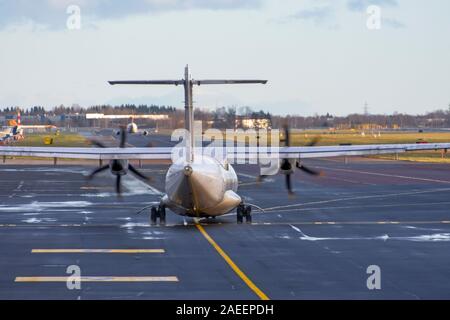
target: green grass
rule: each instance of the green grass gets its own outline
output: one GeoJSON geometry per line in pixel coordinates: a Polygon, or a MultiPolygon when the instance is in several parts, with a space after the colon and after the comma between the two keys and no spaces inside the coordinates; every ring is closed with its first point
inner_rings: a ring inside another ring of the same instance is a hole
{"type": "MultiPolygon", "coordinates": [[[[312,130],[299,133],[297,132],[291,133],[291,146],[303,146],[318,138],[317,146],[330,146],[344,144],[360,145],[363,144],[400,144],[415,143],[420,139],[432,143],[437,143],[450,142],[450,133],[421,133],[417,132],[399,133],[381,133],[381,136],[376,135],[374,136],[367,132],[363,137],[360,132],[344,131],[332,132],[317,130],[312,130]]],[[[72,133],[62,133],[57,136],[51,133],[45,134],[37,133],[39,134],[27,134],[24,140],[13,144],[17,146],[37,146],[60,147],[90,147],[90,142],[86,138],[78,134],[72,133]],[[47,145],[44,142],[44,137],[49,137],[53,138],[53,145],[47,145]]],[[[450,163],[450,154],[442,158],[442,151],[432,151],[404,153],[398,155],[398,160],[432,162],[439,162],[450,163]]],[[[396,159],[396,155],[382,155],[373,157],[385,159],[396,159]]],[[[238,140],[242,141],[243,137],[239,136],[238,140]]]]}
{"type": "MultiPolygon", "coordinates": [[[[379,137],[377,131],[375,135],[367,133],[363,136],[360,132],[349,132],[325,133],[317,131],[312,131],[304,133],[296,133],[291,136],[294,145],[304,145],[316,137],[319,138],[317,146],[324,146],[346,144],[358,145],[367,144],[402,144],[415,143],[420,140],[432,143],[441,143],[450,142],[450,133],[431,133],[427,132],[423,133],[416,132],[394,133],[382,133],[379,137]]],[[[450,163],[450,159],[446,159],[447,155],[442,156],[442,151],[421,151],[415,152],[402,153],[398,155],[388,155],[372,156],[375,158],[394,160],[427,162],[450,163]]]]}
{"type": "Polygon", "coordinates": [[[88,147],[92,144],[84,137],[78,134],[72,133],[60,133],[58,136],[53,133],[49,133],[45,134],[41,133],[36,134],[26,134],[25,139],[17,142],[13,145],[18,146],[23,146],[46,147],[88,147]],[[43,142],[46,137],[53,138],[53,144],[47,145],[43,142]]]}
{"type": "Polygon", "coordinates": [[[363,136],[359,133],[332,133],[310,132],[305,133],[297,133],[290,135],[294,145],[304,145],[316,137],[320,138],[320,139],[317,145],[328,145],[351,144],[357,145],[366,144],[400,144],[415,143],[421,139],[430,143],[435,143],[450,142],[450,133],[382,133],[379,137],[377,131],[375,135],[368,133],[363,136]]]}
{"type": "MultiPolygon", "coordinates": [[[[364,136],[360,132],[352,131],[342,131],[332,132],[320,130],[311,130],[303,132],[291,132],[291,146],[304,146],[309,144],[313,141],[317,141],[316,146],[334,146],[344,144],[360,145],[383,144],[413,144],[420,140],[432,143],[443,143],[450,142],[450,133],[435,133],[403,132],[399,133],[393,132],[382,133],[378,137],[378,130],[372,134],[366,132],[364,136]]],[[[441,151],[428,151],[424,152],[420,151],[418,152],[403,153],[398,155],[398,160],[412,161],[450,163],[450,155],[442,157],[441,151]]],[[[378,158],[395,160],[397,155],[382,155],[373,157],[378,158]]],[[[244,136],[238,136],[238,141],[243,141],[244,136]]]]}

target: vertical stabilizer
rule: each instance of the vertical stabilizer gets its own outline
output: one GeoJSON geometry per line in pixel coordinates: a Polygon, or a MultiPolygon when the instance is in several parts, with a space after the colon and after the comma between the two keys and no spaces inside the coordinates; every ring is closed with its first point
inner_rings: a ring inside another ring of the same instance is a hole
{"type": "Polygon", "coordinates": [[[185,94],[185,128],[188,133],[186,144],[187,149],[186,152],[186,158],[187,162],[192,162],[194,159],[194,142],[195,144],[194,135],[194,130],[193,125],[194,121],[193,110],[193,101],[192,96],[193,92],[192,87],[192,81],[188,65],[186,65],[185,70],[184,86],[185,94]]]}
{"type": "Polygon", "coordinates": [[[268,80],[245,80],[223,79],[192,80],[188,64],[185,69],[184,79],[178,80],[129,80],[109,81],[109,84],[114,85],[176,85],[174,86],[182,85],[184,86],[185,100],[185,129],[189,132],[187,139],[190,141],[186,141],[186,157],[187,162],[192,162],[194,157],[194,147],[195,143],[194,134],[194,123],[193,100],[193,86],[208,85],[233,84],[266,84],[268,80]]]}

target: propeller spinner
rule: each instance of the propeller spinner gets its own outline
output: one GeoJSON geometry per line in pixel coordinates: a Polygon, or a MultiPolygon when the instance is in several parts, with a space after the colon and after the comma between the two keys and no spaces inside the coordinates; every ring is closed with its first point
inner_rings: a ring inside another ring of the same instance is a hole
{"type": "MultiPolygon", "coordinates": [[[[115,190],[119,196],[122,192],[122,183],[121,185],[122,176],[127,174],[129,170],[133,174],[139,178],[150,182],[151,178],[146,176],[137,170],[134,166],[130,164],[128,160],[110,160],[109,164],[100,167],[91,172],[91,174],[86,178],[89,180],[93,179],[95,175],[99,173],[109,169],[111,173],[116,176],[115,190]]],[[[121,127],[120,133],[120,137],[119,148],[126,148],[126,131],[125,127],[121,127]]],[[[98,147],[102,148],[106,148],[105,145],[97,141],[92,141],[92,143],[98,147]]]]}
{"type": "MultiPolygon", "coordinates": [[[[307,167],[300,162],[300,160],[295,160],[285,158],[281,160],[280,172],[285,175],[285,184],[288,191],[289,195],[294,195],[292,184],[292,178],[291,176],[294,172],[293,166],[294,160],[295,162],[295,167],[300,170],[307,174],[315,176],[319,176],[323,175],[321,171],[318,171],[307,167]]],[[[287,124],[283,128],[283,138],[279,141],[285,144],[283,145],[287,147],[291,146],[291,138],[290,129],[287,124]]],[[[318,143],[320,139],[318,136],[313,139],[309,143],[305,145],[310,147],[314,146],[318,143]]],[[[258,181],[262,181],[266,176],[259,176],[258,181]]]]}

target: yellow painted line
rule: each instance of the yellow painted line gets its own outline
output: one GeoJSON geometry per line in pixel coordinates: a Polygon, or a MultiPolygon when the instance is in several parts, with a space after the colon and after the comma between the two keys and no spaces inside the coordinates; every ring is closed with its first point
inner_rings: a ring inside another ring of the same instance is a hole
{"type": "Polygon", "coordinates": [[[90,282],[179,282],[178,278],[175,276],[165,276],[161,277],[153,276],[145,276],[141,277],[127,276],[120,277],[114,276],[87,276],[75,277],[71,276],[69,277],[16,277],[14,282],[65,282],[69,281],[90,282]]]}
{"type": "Polygon", "coordinates": [[[165,249],[32,249],[32,253],[118,253],[122,254],[139,253],[165,253],[165,249]]]}
{"type": "Polygon", "coordinates": [[[227,263],[233,270],[244,282],[261,300],[269,300],[269,297],[256,286],[232,260],[216,242],[211,237],[206,231],[201,224],[196,223],[196,226],[198,229],[206,239],[214,248],[227,263]]]}

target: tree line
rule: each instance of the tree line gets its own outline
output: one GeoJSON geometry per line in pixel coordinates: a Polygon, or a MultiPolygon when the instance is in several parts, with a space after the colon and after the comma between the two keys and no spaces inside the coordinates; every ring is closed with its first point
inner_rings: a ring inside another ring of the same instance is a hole
{"type": "MultiPolygon", "coordinates": [[[[267,119],[270,127],[275,128],[280,128],[287,124],[292,128],[305,129],[311,128],[328,129],[332,128],[341,129],[372,129],[421,128],[450,128],[450,105],[448,110],[438,110],[418,115],[394,112],[393,114],[350,114],[346,116],[336,116],[331,113],[311,116],[291,115],[284,116],[276,115],[260,110],[255,110],[249,106],[236,107],[222,107],[212,110],[199,108],[195,109],[195,120],[202,120],[204,127],[211,127],[220,129],[229,128],[235,128],[241,126],[240,120],[244,118],[257,119],[267,119]]],[[[98,121],[86,120],[85,113],[122,114],[168,114],[170,119],[158,122],[158,127],[175,128],[184,127],[184,109],[178,109],[171,106],[150,104],[134,105],[135,104],[109,105],[105,104],[82,107],[78,105],[67,106],[61,105],[48,110],[39,105],[28,108],[5,107],[0,109],[0,116],[14,117],[19,109],[23,116],[32,116],[34,120],[27,120],[35,124],[44,122],[62,126],[108,126],[112,124],[107,121],[98,121]]],[[[138,123],[151,126],[156,125],[153,120],[137,119],[138,123]]]]}

